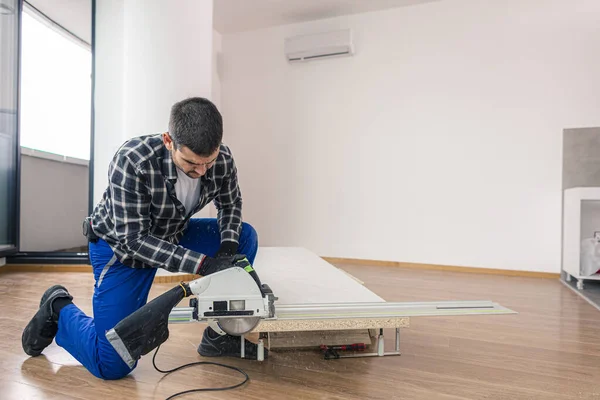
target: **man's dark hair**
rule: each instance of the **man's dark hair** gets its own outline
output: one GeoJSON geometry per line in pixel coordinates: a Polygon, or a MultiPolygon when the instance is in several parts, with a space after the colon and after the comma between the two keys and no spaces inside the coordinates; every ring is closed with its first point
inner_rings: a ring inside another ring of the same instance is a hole
{"type": "Polygon", "coordinates": [[[205,98],[193,97],[181,101],[173,105],[171,109],[169,125],[169,133],[174,142],[175,148],[182,146],[188,147],[191,151],[200,156],[206,157],[215,152],[221,143],[223,134],[222,116],[214,104],[205,98]]]}

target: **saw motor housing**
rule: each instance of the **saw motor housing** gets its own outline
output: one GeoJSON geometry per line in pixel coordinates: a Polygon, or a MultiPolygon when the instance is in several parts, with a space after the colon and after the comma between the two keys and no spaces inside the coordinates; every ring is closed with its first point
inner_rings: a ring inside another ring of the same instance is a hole
{"type": "Polygon", "coordinates": [[[193,318],[199,321],[216,322],[220,328],[228,334],[241,335],[249,332],[263,319],[270,319],[275,318],[275,310],[274,303],[277,298],[266,284],[259,285],[243,268],[234,267],[195,280],[189,283],[189,287],[194,297],[190,302],[190,307],[195,308],[193,312],[193,318]]]}

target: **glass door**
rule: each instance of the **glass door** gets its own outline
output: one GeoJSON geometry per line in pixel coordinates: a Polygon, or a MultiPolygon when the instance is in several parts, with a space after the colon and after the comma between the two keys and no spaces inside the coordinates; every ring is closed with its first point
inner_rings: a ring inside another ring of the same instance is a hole
{"type": "Polygon", "coordinates": [[[0,0],[0,257],[17,251],[17,225],[18,211],[17,207],[18,189],[18,102],[19,62],[19,14],[20,0],[0,0]]]}
{"type": "Polygon", "coordinates": [[[88,241],[82,234],[82,222],[89,213],[89,181],[90,171],[92,59],[91,44],[91,2],[87,0],[77,0],[77,24],[68,18],[67,7],[60,2],[44,0],[29,0],[24,2],[21,17],[20,90],[19,99],[20,187],[19,256],[67,257],[81,253],[87,255],[88,241]]]}

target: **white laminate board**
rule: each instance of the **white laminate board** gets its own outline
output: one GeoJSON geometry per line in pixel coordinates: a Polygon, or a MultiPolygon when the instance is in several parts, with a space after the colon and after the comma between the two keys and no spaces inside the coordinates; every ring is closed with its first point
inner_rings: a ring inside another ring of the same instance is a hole
{"type": "Polygon", "coordinates": [[[257,272],[262,282],[268,284],[279,299],[275,304],[300,304],[362,302],[382,302],[386,301],[340,270],[307,249],[294,247],[263,247],[259,250],[253,266],[257,272]]]}

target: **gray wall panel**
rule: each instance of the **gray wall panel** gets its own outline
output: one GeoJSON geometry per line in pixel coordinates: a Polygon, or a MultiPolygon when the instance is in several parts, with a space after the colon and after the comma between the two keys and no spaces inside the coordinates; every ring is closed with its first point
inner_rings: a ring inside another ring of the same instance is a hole
{"type": "Polygon", "coordinates": [[[600,187],[600,128],[578,128],[576,129],[565,129],[563,135],[563,190],[575,187],[600,187]]]}

